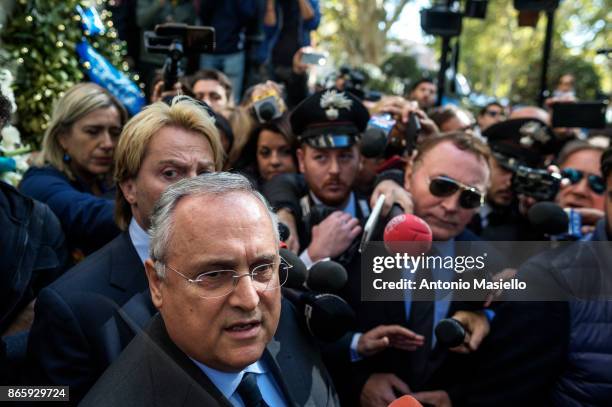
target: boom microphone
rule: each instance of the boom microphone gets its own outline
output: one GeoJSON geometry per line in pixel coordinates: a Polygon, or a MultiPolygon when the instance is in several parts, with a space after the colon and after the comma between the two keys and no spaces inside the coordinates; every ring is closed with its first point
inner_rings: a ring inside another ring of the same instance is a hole
{"type": "Polygon", "coordinates": [[[356,322],[356,317],[354,312],[350,306],[339,296],[332,294],[321,294],[308,291],[300,291],[289,288],[283,287],[282,292],[283,296],[294,304],[297,309],[299,314],[303,316],[303,321],[309,333],[316,339],[327,342],[333,342],[339,339],[348,332],[354,329],[356,322]]]}
{"type": "Polygon", "coordinates": [[[308,272],[308,276],[306,285],[310,289],[317,292],[328,293],[336,293],[342,289],[347,284],[348,277],[346,269],[340,264],[334,261],[320,261],[313,265],[308,272]]]}

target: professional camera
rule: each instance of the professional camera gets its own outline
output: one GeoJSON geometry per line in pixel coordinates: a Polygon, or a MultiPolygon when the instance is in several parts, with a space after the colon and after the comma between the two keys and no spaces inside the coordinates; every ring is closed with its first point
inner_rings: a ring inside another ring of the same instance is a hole
{"type": "Polygon", "coordinates": [[[360,150],[363,155],[368,158],[383,158],[387,159],[394,156],[409,156],[415,148],[419,134],[421,130],[421,124],[416,114],[410,113],[408,122],[405,126],[399,125],[395,119],[388,113],[372,116],[369,122],[360,144],[360,150]]]}
{"type": "Polygon", "coordinates": [[[518,194],[522,194],[533,198],[538,201],[552,201],[556,196],[560,188],[562,178],[561,174],[555,173],[551,173],[542,169],[536,169],[525,166],[519,165],[516,169],[513,176],[512,183],[514,191],[518,194]]]}
{"type": "Polygon", "coordinates": [[[144,43],[145,47],[148,52],[166,54],[167,57],[163,67],[163,72],[164,90],[172,90],[179,77],[184,76],[182,64],[182,60],[184,56],[193,55],[198,55],[202,53],[214,51],[215,45],[215,31],[213,27],[195,26],[191,26],[179,23],[164,23],[156,26],[154,31],[144,31],[144,43]]]}

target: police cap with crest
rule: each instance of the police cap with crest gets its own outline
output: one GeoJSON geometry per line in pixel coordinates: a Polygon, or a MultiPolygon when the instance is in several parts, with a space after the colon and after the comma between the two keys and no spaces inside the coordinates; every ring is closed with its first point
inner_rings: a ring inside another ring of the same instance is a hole
{"type": "Polygon", "coordinates": [[[361,133],[365,130],[370,117],[369,113],[365,106],[353,94],[333,89],[329,89],[314,94],[302,101],[292,112],[290,118],[292,129],[300,143],[306,143],[315,148],[342,148],[352,146],[359,138],[361,133]]]}
{"type": "Polygon", "coordinates": [[[540,120],[533,118],[520,118],[518,119],[511,119],[494,124],[485,130],[482,135],[487,138],[489,146],[500,163],[505,167],[513,169],[519,164],[531,167],[538,167],[542,165],[547,155],[554,153],[557,145],[556,138],[551,128],[540,120]]]}

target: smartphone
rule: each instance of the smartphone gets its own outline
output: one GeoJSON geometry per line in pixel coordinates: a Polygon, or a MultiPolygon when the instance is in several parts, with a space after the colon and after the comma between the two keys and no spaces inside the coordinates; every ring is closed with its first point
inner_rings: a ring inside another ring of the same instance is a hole
{"type": "Polygon", "coordinates": [[[607,102],[597,101],[585,101],[587,102],[565,103],[556,103],[552,104],[552,127],[601,129],[606,127],[606,116],[607,102]]]}
{"type": "Polygon", "coordinates": [[[328,56],[327,53],[317,52],[303,52],[301,59],[301,63],[311,65],[317,65],[322,66],[326,64],[328,56]]]}

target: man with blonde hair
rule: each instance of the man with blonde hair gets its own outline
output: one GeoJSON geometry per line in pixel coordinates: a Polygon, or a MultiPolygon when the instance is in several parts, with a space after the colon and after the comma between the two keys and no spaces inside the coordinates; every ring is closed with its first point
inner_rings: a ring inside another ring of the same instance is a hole
{"type": "Polygon", "coordinates": [[[207,105],[185,97],[176,97],[170,106],[160,102],[149,106],[130,120],[123,129],[116,151],[115,179],[119,187],[116,208],[116,220],[123,233],[79,264],[41,292],[36,305],[36,314],[28,345],[33,380],[47,385],[70,385],[70,400],[78,402],[112,361],[116,358],[138,330],[147,322],[154,310],[147,295],[148,287],[143,264],[148,255],[150,218],[154,204],[166,188],[181,179],[219,170],[222,162],[222,147],[207,105]]]}

